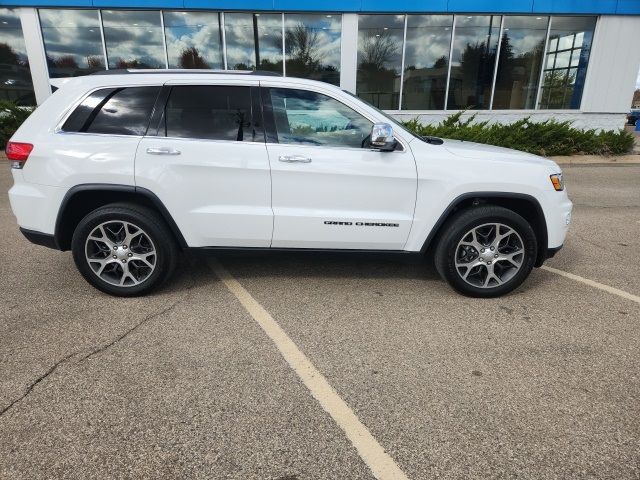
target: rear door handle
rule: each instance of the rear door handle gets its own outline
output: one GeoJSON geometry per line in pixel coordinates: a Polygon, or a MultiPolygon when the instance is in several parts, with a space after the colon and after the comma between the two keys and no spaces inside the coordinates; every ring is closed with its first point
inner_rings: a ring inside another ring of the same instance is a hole
{"type": "Polygon", "coordinates": [[[299,155],[285,156],[283,155],[278,158],[280,162],[291,163],[309,163],[313,160],[311,158],[303,156],[304,155],[299,155]]]}
{"type": "Polygon", "coordinates": [[[146,151],[148,154],[157,155],[180,155],[181,153],[179,150],[170,148],[147,148],[146,151]]]}

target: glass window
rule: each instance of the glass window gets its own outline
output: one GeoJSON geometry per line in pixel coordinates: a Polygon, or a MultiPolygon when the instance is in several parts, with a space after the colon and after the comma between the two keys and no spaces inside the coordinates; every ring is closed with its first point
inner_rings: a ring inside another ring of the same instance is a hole
{"type": "Polygon", "coordinates": [[[549,35],[549,43],[546,54],[547,58],[545,64],[539,108],[544,109],[552,108],[563,109],[578,109],[580,106],[592,39],[596,21],[596,17],[552,17],[549,35]]]}
{"type": "Polygon", "coordinates": [[[404,15],[358,15],[358,50],[357,59],[358,63],[356,93],[360,97],[379,108],[391,110],[397,110],[399,106],[400,79],[403,41],[404,33],[404,15]]]}
{"type": "Polygon", "coordinates": [[[504,26],[500,48],[499,61],[495,88],[493,109],[533,109],[535,105],[549,17],[521,16],[505,16],[504,26]]]}
{"type": "Polygon", "coordinates": [[[109,68],[113,69],[124,68],[166,68],[160,16],[160,11],[110,10],[103,10],[102,15],[109,68]]]}
{"type": "Polygon", "coordinates": [[[336,85],[340,84],[341,19],[340,15],[322,14],[285,14],[285,37],[286,71],[287,76],[295,76],[324,81],[336,85]]]}
{"type": "Polygon", "coordinates": [[[448,109],[489,109],[497,48],[500,32],[501,16],[471,16],[461,15],[456,18],[455,32],[453,42],[451,71],[449,84],[448,109]]]}
{"type": "Polygon", "coordinates": [[[300,144],[360,148],[364,147],[371,132],[372,123],[361,115],[337,100],[325,95],[309,91],[289,89],[270,89],[270,95],[279,143],[300,144]]]}
{"type": "Polygon", "coordinates": [[[97,91],[88,96],[76,109],[61,128],[68,132],[81,132],[126,135],[144,135],[147,129],[152,109],[161,87],[126,87],[128,88],[104,89],[97,91]]]}
{"type": "Polygon", "coordinates": [[[207,12],[170,12],[163,12],[169,68],[223,69],[222,42],[221,36],[220,17],[219,13],[207,12]]]}
{"type": "Polygon", "coordinates": [[[283,68],[282,35],[282,14],[275,14],[225,13],[225,32],[227,63],[228,69],[241,70],[264,70],[282,73],[283,68]]]}
{"type": "Polygon", "coordinates": [[[39,9],[39,15],[50,78],[68,77],[84,75],[100,70],[105,70],[104,55],[100,29],[99,15],[97,10],[79,10],[39,9]]]}
{"type": "Polygon", "coordinates": [[[402,109],[444,109],[450,47],[453,22],[453,15],[409,15],[407,21],[407,28],[405,54],[405,62],[402,109]]]}
{"type": "Polygon", "coordinates": [[[85,98],[82,102],[70,115],[62,126],[62,130],[68,132],[85,132],[86,130],[85,126],[90,116],[99,105],[109,96],[113,94],[116,90],[115,88],[96,90],[85,98]]]}
{"type": "Polygon", "coordinates": [[[249,87],[221,86],[180,86],[172,88],[165,110],[165,135],[169,137],[189,138],[236,141],[264,141],[262,134],[255,129],[252,120],[251,96],[249,87]]]}
{"type": "Polygon", "coordinates": [[[36,104],[31,75],[19,16],[17,12],[11,9],[0,8],[0,99],[11,101],[23,106],[36,104]]]}

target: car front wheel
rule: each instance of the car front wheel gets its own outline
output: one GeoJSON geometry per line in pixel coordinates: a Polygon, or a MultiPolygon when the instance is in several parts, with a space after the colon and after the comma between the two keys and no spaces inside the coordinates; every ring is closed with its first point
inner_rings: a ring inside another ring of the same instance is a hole
{"type": "Polygon", "coordinates": [[[125,204],[103,206],[83,218],[77,226],[72,239],[72,252],[77,267],[86,280],[101,291],[118,296],[132,296],[147,293],[158,286],[171,275],[176,262],[177,250],[171,233],[155,212],[140,206],[125,204]]]}
{"type": "Polygon", "coordinates": [[[454,288],[462,294],[475,297],[496,297],[510,292],[519,286],[529,275],[535,262],[537,247],[537,239],[532,227],[523,217],[508,209],[496,206],[481,206],[462,211],[447,222],[442,236],[435,253],[435,265],[441,276],[454,288]]]}

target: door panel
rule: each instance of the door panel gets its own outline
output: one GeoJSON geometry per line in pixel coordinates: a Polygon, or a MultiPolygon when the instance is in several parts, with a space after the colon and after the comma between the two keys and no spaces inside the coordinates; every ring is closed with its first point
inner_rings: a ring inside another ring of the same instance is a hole
{"type": "Polygon", "coordinates": [[[382,153],[365,150],[292,145],[268,144],[268,151],[272,170],[274,225],[272,247],[281,247],[401,250],[406,242],[411,226],[415,204],[416,174],[413,158],[409,152],[382,153]],[[280,162],[279,156],[299,156],[312,160],[307,163],[280,162]]]}
{"type": "Polygon", "coordinates": [[[218,86],[212,89],[181,85],[172,87],[157,135],[144,137],[138,146],[135,169],[136,185],[151,190],[161,199],[179,227],[188,245],[194,247],[213,246],[266,247],[270,245],[273,226],[273,215],[271,207],[271,184],[269,163],[260,122],[251,118],[252,105],[248,87],[232,87],[218,86]],[[191,136],[208,138],[187,138],[191,136]]]}
{"type": "Polygon", "coordinates": [[[411,227],[415,204],[417,181],[415,161],[410,151],[381,152],[359,147],[367,144],[372,122],[334,98],[318,92],[292,89],[273,88],[261,90],[267,123],[275,130],[269,137],[276,137],[280,143],[267,143],[272,179],[272,203],[274,215],[273,247],[401,250],[406,243],[411,227]]]}

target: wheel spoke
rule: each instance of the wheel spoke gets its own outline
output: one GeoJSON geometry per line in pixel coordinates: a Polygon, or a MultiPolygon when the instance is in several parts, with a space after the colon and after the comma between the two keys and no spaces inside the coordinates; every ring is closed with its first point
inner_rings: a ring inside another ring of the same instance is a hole
{"type": "Polygon", "coordinates": [[[144,254],[134,254],[131,258],[130,256],[130,261],[134,261],[135,260],[143,262],[148,267],[152,268],[155,266],[148,259],[149,257],[154,256],[156,255],[155,251],[154,251],[144,254]]]}
{"type": "Polygon", "coordinates": [[[132,243],[133,239],[143,234],[142,230],[135,227],[128,223],[124,223],[125,235],[125,239],[124,237],[123,243],[130,246],[132,243]],[[135,231],[131,230],[135,229],[135,231]]]}

